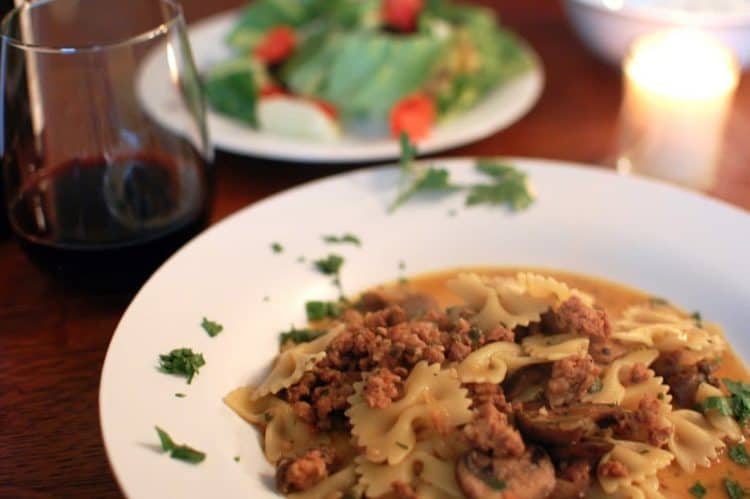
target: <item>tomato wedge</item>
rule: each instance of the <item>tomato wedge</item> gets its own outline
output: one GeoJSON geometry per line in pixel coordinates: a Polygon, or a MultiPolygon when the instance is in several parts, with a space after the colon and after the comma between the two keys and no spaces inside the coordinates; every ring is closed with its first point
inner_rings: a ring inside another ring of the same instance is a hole
{"type": "Polygon", "coordinates": [[[333,120],[338,121],[338,111],[334,105],[330,102],[323,100],[324,99],[311,98],[310,100],[320,109],[333,120]]]}
{"type": "Polygon", "coordinates": [[[258,59],[268,64],[275,64],[283,61],[289,57],[293,52],[296,46],[296,35],[293,29],[287,26],[282,25],[273,28],[266,32],[263,38],[253,51],[253,55],[258,59]]]}
{"type": "Polygon", "coordinates": [[[390,115],[390,124],[391,132],[394,137],[399,137],[403,131],[406,133],[413,142],[427,137],[437,118],[437,113],[435,104],[432,98],[422,93],[416,93],[405,98],[396,103],[392,109],[390,115]]]}
{"type": "Polygon", "coordinates": [[[261,89],[260,94],[262,98],[268,97],[279,96],[283,96],[289,93],[281,87],[273,84],[268,84],[261,89]]]}
{"type": "Polygon", "coordinates": [[[385,23],[392,28],[402,32],[412,32],[416,30],[419,16],[424,6],[424,0],[383,0],[382,7],[382,13],[385,23]]]}

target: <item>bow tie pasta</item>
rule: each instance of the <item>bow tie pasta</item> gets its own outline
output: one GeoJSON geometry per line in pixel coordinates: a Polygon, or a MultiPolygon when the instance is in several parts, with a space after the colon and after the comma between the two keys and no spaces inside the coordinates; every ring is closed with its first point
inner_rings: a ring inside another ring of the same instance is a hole
{"type": "Polygon", "coordinates": [[[283,346],[266,378],[256,387],[242,387],[226,395],[225,403],[246,421],[261,429],[265,458],[275,467],[277,489],[291,499],[551,499],[581,497],[592,499],[662,499],[721,489],[732,458],[741,460],[750,429],[750,377],[733,354],[717,325],[636,291],[584,276],[523,270],[488,270],[411,278],[408,283],[376,288],[331,309],[330,316],[309,325],[324,335],[297,335],[283,346]],[[693,475],[700,468],[716,470],[714,482],[698,483],[693,475]]]}

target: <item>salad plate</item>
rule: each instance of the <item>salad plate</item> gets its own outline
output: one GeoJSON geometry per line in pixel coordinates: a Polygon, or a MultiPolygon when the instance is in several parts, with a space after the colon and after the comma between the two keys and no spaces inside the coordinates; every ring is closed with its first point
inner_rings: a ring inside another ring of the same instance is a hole
{"type": "MultiPolygon", "coordinates": [[[[746,251],[750,244],[750,216],[743,211],[704,196],[659,183],[573,164],[533,159],[506,160],[528,175],[537,199],[526,210],[514,212],[495,206],[466,206],[462,191],[417,195],[394,211],[388,209],[397,195],[401,176],[397,167],[383,167],[345,173],[297,187],[246,208],[198,236],[163,265],[141,289],[122,318],[113,337],[103,366],[100,389],[100,415],[103,438],[112,469],[125,495],[131,498],[170,497],[274,498],[273,468],[265,462],[256,432],[221,401],[234,388],[260,381],[278,350],[278,333],[305,322],[305,304],[307,300],[336,299],[338,291],[329,278],[317,272],[312,262],[335,252],[344,258],[339,285],[350,295],[374,285],[430,271],[471,266],[526,266],[569,270],[623,283],[669,299],[722,325],[734,350],[746,363],[750,360],[750,338],[742,333],[750,319],[750,274],[746,251]],[[184,377],[165,374],[158,369],[159,355],[177,348],[190,348],[203,354],[205,363],[189,385],[184,377]],[[206,453],[205,460],[195,465],[172,459],[162,452],[154,426],[165,429],[176,442],[188,444],[206,453]],[[361,244],[331,245],[323,235],[353,233],[361,244]],[[204,318],[222,324],[222,332],[212,337],[200,326],[204,318]]],[[[435,160],[459,184],[476,182],[480,176],[472,167],[473,159],[435,160]]]]}
{"type": "MultiPolygon", "coordinates": [[[[341,162],[369,162],[391,160],[399,156],[399,142],[386,132],[349,133],[345,127],[341,136],[333,141],[322,141],[278,135],[255,129],[240,121],[218,113],[210,107],[207,118],[212,141],[216,147],[236,154],[302,163],[341,162]]],[[[480,140],[511,125],[523,117],[539,99],[544,85],[544,74],[541,61],[530,46],[520,41],[522,54],[528,61],[527,69],[498,85],[469,108],[438,122],[429,135],[418,143],[420,154],[431,154],[480,140]]],[[[242,10],[234,10],[203,20],[189,27],[189,35],[197,68],[206,78],[211,69],[231,59],[235,54],[225,41],[242,16],[242,10]]],[[[164,50],[155,52],[142,67],[138,92],[141,103],[156,122],[168,128],[176,126],[175,114],[180,108],[173,100],[175,94],[166,87],[171,79],[162,74],[170,69],[163,62],[164,50]]]]}

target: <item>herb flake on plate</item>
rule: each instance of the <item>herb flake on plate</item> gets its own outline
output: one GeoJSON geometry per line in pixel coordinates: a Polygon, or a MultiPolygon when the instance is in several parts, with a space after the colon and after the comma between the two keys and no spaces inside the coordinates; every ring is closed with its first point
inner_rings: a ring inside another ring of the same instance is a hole
{"type": "Polygon", "coordinates": [[[163,451],[169,453],[171,458],[187,462],[193,464],[197,464],[205,460],[206,454],[203,452],[184,444],[176,444],[166,431],[157,426],[155,428],[163,451]]]}
{"type": "Polygon", "coordinates": [[[341,312],[341,307],[338,302],[330,301],[307,301],[305,307],[308,321],[316,321],[328,318],[337,318],[341,312]]]}
{"type": "Polygon", "coordinates": [[[201,353],[195,353],[189,348],[173,349],[169,354],[161,354],[159,357],[159,368],[161,372],[185,376],[188,384],[191,384],[193,377],[199,373],[199,369],[205,365],[205,359],[201,353]]]}
{"type": "Polygon", "coordinates": [[[352,244],[361,247],[362,245],[360,238],[350,233],[346,233],[338,236],[332,234],[322,236],[325,243],[332,244],[352,244]]]}
{"type": "Polygon", "coordinates": [[[316,260],[314,263],[316,269],[325,275],[337,275],[340,271],[341,267],[344,262],[344,258],[339,255],[335,254],[330,254],[326,257],[321,259],[316,260]]]}
{"type": "Polygon", "coordinates": [[[210,337],[214,337],[223,331],[223,326],[217,322],[209,320],[204,317],[201,322],[201,326],[206,332],[210,337]]]}
{"type": "Polygon", "coordinates": [[[475,167],[478,171],[490,177],[493,182],[486,184],[477,184],[470,187],[466,201],[467,207],[481,204],[500,205],[505,205],[514,211],[521,211],[527,208],[534,202],[535,198],[531,190],[526,174],[512,166],[488,160],[479,160],[475,167]]]}
{"type": "Polygon", "coordinates": [[[278,242],[274,242],[272,243],[271,244],[271,248],[273,252],[273,253],[278,254],[282,253],[284,251],[284,247],[279,243],[278,242]]]}

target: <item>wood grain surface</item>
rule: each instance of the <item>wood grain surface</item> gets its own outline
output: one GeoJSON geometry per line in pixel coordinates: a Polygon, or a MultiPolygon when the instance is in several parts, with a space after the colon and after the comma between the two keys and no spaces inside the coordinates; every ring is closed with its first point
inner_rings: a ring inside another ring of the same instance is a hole
{"type": "MultiPolygon", "coordinates": [[[[7,238],[0,242],[0,498],[41,497],[109,498],[122,496],[105,460],[98,419],[98,390],[100,371],[110,337],[134,293],[94,294],[68,289],[32,266],[15,242],[7,238]]],[[[447,153],[452,156],[481,155],[523,155],[595,163],[610,163],[615,153],[621,86],[619,71],[603,64],[590,55],[572,33],[558,0],[487,0],[482,3],[491,6],[539,52],[544,62],[547,81],[543,96],[532,112],[515,125],[482,141],[447,153]]],[[[311,166],[277,163],[218,152],[216,161],[217,175],[216,197],[212,220],[216,222],[246,205],[299,183],[353,168],[353,166],[311,166]]],[[[750,210],[750,77],[744,75],[731,116],[719,183],[713,195],[750,210]]],[[[183,0],[188,22],[241,4],[240,0],[183,0]]]]}

